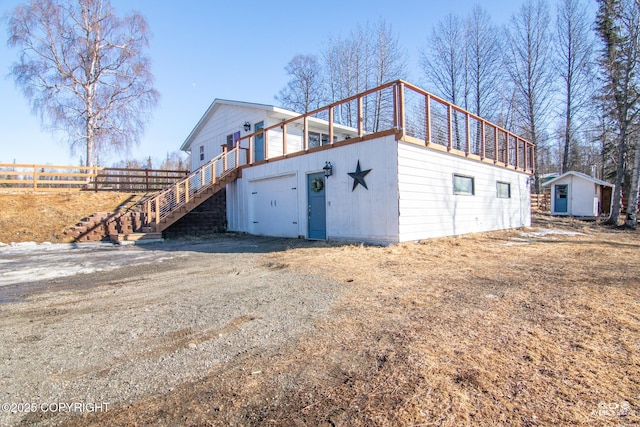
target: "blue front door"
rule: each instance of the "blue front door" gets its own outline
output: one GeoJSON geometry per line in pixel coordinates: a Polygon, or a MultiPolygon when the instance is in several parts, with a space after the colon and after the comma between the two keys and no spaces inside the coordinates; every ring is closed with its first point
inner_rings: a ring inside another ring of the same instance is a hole
{"type": "Polygon", "coordinates": [[[568,213],[568,184],[563,184],[561,185],[555,185],[555,201],[554,208],[556,213],[568,213]]]}
{"type": "MultiPolygon", "coordinates": [[[[254,149],[254,162],[265,160],[265,140],[264,133],[260,133],[255,136],[254,149]]],[[[254,131],[257,132],[264,128],[264,122],[259,122],[254,125],[254,131]]]]}
{"type": "Polygon", "coordinates": [[[323,173],[317,173],[307,175],[308,203],[308,239],[326,239],[326,213],[325,190],[325,178],[323,173]]]}

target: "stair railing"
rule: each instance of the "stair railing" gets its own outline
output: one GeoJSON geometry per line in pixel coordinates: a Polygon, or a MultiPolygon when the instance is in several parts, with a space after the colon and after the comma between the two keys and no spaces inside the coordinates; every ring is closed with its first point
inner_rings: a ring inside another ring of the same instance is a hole
{"type": "Polygon", "coordinates": [[[237,146],[230,150],[225,146],[222,153],[212,159],[207,163],[196,170],[182,180],[147,198],[141,206],[145,225],[151,225],[158,224],[176,210],[186,205],[196,193],[201,192],[214,185],[223,177],[247,162],[246,153],[247,149],[237,146]],[[241,159],[240,151],[245,151],[245,158],[241,159]]]}

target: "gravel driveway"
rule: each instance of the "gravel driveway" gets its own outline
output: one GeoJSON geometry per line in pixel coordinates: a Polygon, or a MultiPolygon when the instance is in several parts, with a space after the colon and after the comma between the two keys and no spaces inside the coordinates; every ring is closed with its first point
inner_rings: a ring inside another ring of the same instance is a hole
{"type": "Polygon", "coordinates": [[[109,245],[6,247],[0,249],[0,425],[15,425],[22,422],[54,426],[72,413],[111,410],[144,396],[167,392],[181,384],[204,377],[212,369],[219,369],[256,354],[269,354],[311,327],[314,321],[327,312],[341,287],[326,280],[303,275],[283,268],[281,264],[265,261],[263,254],[295,247],[325,244],[295,240],[226,236],[207,242],[179,241],[142,246],[114,247],[109,245]]]}

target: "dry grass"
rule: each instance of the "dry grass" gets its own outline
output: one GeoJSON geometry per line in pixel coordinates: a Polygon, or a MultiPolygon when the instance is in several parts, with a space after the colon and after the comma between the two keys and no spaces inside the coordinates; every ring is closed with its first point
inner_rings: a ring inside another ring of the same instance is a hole
{"type": "MultiPolygon", "coordinates": [[[[310,334],[284,348],[277,355],[256,353],[239,355],[233,365],[211,373],[206,380],[185,385],[164,396],[153,396],[106,413],[71,420],[71,424],[152,425],[429,425],[447,426],[540,425],[640,425],[640,245],[637,232],[615,230],[584,222],[538,217],[535,229],[556,228],[583,233],[576,236],[553,234],[540,237],[521,237],[518,231],[497,232],[390,246],[332,245],[267,254],[263,261],[267,265],[310,272],[344,284],[343,294],[328,317],[310,334]]],[[[62,231],[94,211],[114,210],[131,195],[103,193],[70,193],[66,194],[0,194],[0,241],[63,241],[62,231]]]]}
{"type": "Polygon", "coordinates": [[[556,234],[527,238],[513,230],[383,247],[329,245],[266,255],[263,262],[289,269],[303,270],[344,283],[343,295],[326,321],[317,325],[313,332],[273,355],[249,354],[198,383],[187,384],[166,395],[148,398],[116,411],[75,421],[127,425],[326,425],[394,426],[398,425],[479,426],[640,425],[640,245],[637,232],[611,230],[578,221],[540,220],[538,227],[551,226],[584,233],[576,236],[556,234]]]}
{"type": "Polygon", "coordinates": [[[0,198],[0,243],[32,241],[41,242],[47,241],[55,243],[62,242],[69,242],[73,240],[63,234],[65,230],[95,212],[110,212],[127,203],[134,196],[127,193],[89,192],[45,193],[36,193],[18,192],[10,193],[2,192],[0,198]]]}

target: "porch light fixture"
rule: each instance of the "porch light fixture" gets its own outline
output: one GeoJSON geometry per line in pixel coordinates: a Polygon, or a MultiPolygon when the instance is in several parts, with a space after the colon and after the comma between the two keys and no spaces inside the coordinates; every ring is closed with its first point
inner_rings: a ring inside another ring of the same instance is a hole
{"type": "Polygon", "coordinates": [[[324,175],[324,176],[328,178],[329,177],[333,174],[333,167],[331,163],[331,162],[326,161],[328,162],[325,162],[325,166],[323,167],[324,175]]]}
{"type": "Polygon", "coordinates": [[[244,126],[243,124],[244,129],[246,132],[250,131],[251,127],[251,124],[247,121],[245,121],[244,126]]]}

